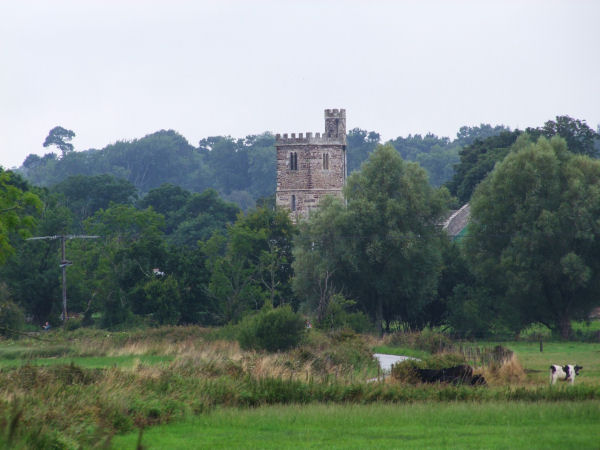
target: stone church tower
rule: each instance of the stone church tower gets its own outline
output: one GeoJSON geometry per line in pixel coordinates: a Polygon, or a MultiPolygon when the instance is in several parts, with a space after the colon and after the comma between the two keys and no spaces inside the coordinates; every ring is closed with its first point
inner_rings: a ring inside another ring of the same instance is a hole
{"type": "Polygon", "coordinates": [[[325,133],[313,133],[307,132],[305,136],[300,132],[297,137],[294,132],[288,138],[288,134],[276,134],[277,164],[277,176],[276,205],[290,210],[293,220],[297,222],[301,218],[307,218],[310,211],[318,206],[320,198],[326,195],[332,195],[343,198],[342,190],[346,180],[346,116],[345,109],[325,109],[325,133]]]}

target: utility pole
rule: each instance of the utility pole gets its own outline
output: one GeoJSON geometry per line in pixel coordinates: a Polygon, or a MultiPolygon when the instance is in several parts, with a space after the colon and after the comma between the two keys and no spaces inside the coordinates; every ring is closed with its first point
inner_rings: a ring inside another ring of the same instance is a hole
{"type": "Polygon", "coordinates": [[[87,235],[56,235],[54,236],[44,236],[28,238],[27,240],[52,240],[61,239],[61,261],[59,266],[62,270],[62,319],[65,324],[68,319],[67,309],[66,270],[66,266],[72,265],[71,261],[66,260],[66,239],[95,239],[101,236],[87,235]]]}

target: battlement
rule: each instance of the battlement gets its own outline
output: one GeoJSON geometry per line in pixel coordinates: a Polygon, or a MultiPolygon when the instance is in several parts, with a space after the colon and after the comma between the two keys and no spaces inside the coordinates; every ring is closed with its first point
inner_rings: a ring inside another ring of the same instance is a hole
{"type": "Polygon", "coordinates": [[[276,142],[275,146],[292,145],[345,145],[345,135],[343,138],[339,137],[328,137],[323,133],[317,132],[313,134],[312,132],[305,132],[307,133],[275,134],[276,142]]]}
{"type": "Polygon", "coordinates": [[[325,109],[325,118],[346,118],[346,110],[344,109],[325,109]]]}
{"type": "Polygon", "coordinates": [[[314,134],[308,131],[305,135],[300,132],[296,138],[296,133],[292,133],[289,137],[287,133],[282,135],[276,133],[276,145],[342,145],[346,144],[346,109],[324,109],[325,129],[324,134],[318,133],[314,134]]]}

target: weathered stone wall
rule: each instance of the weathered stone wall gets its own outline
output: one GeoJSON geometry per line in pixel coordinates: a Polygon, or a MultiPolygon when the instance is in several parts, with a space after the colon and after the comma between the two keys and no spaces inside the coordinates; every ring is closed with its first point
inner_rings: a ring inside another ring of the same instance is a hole
{"type": "Polygon", "coordinates": [[[346,177],[346,159],[345,110],[325,110],[325,132],[322,137],[319,132],[314,135],[310,133],[295,135],[276,135],[277,161],[277,178],[276,205],[290,209],[291,216],[295,220],[301,217],[307,217],[310,211],[318,206],[320,198],[327,195],[343,196],[342,191],[346,177]],[[296,167],[294,167],[290,156],[294,152],[296,156],[296,167]],[[325,168],[323,155],[327,155],[325,168]],[[291,211],[293,203],[296,209],[291,211]]]}
{"type": "Polygon", "coordinates": [[[305,146],[283,146],[278,148],[277,157],[277,191],[295,189],[341,189],[344,183],[345,163],[345,151],[339,146],[322,146],[309,145],[305,146]],[[291,170],[290,165],[290,155],[294,151],[297,156],[297,170],[291,170]],[[323,155],[328,155],[329,169],[323,169],[323,155]]]}
{"type": "Polygon", "coordinates": [[[317,208],[320,200],[327,195],[332,195],[340,198],[344,197],[341,190],[332,190],[326,191],[316,190],[312,190],[298,190],[279,193],[277,196],[277,205],[290,209],[290,215],[295,222],[300,218],[305,218],[309,216],[311,212],[317,208]],[[290,208],[292,195],[296,195],[296,210],[292,212],[290,208]]]}

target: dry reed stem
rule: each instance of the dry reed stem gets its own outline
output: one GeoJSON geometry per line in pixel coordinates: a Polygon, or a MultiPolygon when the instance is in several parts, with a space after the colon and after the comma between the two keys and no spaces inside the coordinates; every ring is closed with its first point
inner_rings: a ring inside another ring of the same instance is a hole
{"type": "Polygon", "coordinates": [[[300,381],[319,380],[328,376],[335,376],[339,379],[354,376],[350,372],[346,373],[340,368],[330,363],[326,364],[325,368],[317,371],[313,367],[314,358],[305,361],[295,360],[293,353],[282,353],[270,354],[253,351],[243,351],[236,342],[224,341],[206,342],[187,346],[180,351],[170,366],[173,369],[185,367],[189,369],[195,367],[200,373],[205,367],[210,367],[218,373],[227,372],[232,364],[240,368],[243,373],[254,378],[280,378],[291,379],[300,381]]]}
{"type": "Polygon", "coordinates": [[[505,361],[499,366],[492,364],[491,366],[483,367],[475,372],[482,372],[487,382],[492,385],[507,385],[523,384],[526,379],[526,374],[515,353],[509,359],[505,361]]]}

